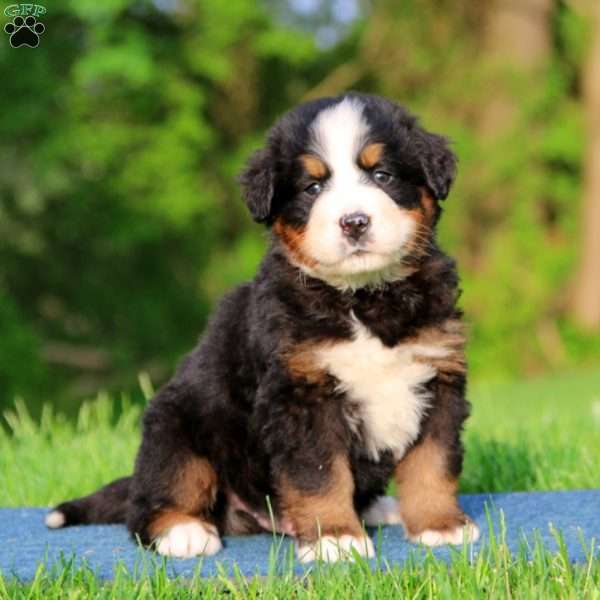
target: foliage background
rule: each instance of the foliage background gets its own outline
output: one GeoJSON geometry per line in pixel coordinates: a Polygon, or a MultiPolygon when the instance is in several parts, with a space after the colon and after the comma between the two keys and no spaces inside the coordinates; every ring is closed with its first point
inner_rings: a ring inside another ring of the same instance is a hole
{"type": "Polygon", "coordinates": [[[526,46],[520,59],[509,41],[494,45],[493,4],[468,0],[384,0],[376,2],[301,0],[54,0],[42,20],[47,27],[38,49],[12,48],[4,38],[0,50],[0,409],[22,396],[34,414],[45,401],[71,414],[82,399],[101,390],[135,390],[138,372],[147,372],[156,386],[166,380],[180,356],[194,344],[215,302],[227,288],[252,276],[266,243],[265,232],[250,222],[240,199],[234,176],[276,117],[302,99],[354,89],[387,95],[418,113],[427,128],[450,135],[460,158],[460,176],[447,204],[440,235],[443,245],[458,258],[463,278],[463,304],[471,324],[470,360],[475,381],[531,376],[544,371],[599,367],[600,334],[578,326],[570,313],[569,296],[577,259],[585,136],[581,73],[592,32],[591,21],[575,2],[548,0],[550,11],[533,17],[547,41],[542,53],[526,46]]]}

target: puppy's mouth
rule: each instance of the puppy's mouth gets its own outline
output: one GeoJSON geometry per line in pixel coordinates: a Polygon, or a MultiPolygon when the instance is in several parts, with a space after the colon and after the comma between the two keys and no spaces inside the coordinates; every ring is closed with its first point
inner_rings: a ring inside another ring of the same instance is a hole
{"type": "Polygon", "coordinates": [[[371,243],[367,241],[349,244],[344,242],[343,255],[337,262],[327,266],[332,266],[346,262],[346,261],[358,258],[371,258],[384,261],[395,262],[402,259],[405,254],[405,247],[390,249],[378,248],[375,244],[371,243]]]}
{"type": "Polygon", "coordinates": [[[379,270],[381,268],[397,262],[401,261],[405,254],[401,249],[395,252],[387,252],[363,246],[346,247],[343,255],[339,260],[331,262],[320,260],[317,261],[320,266],[334,271],[337,267],[343,268],[352,264],[359,271],[379,270]]]}
{"type": "Polygon", "coordinates": [[[308,274],[320,279],[341,290],[354,290],[365,287],[378,287],[388,282],[404,279],[415,271],[403,262],[406,255],[403,251],[391,253],[369,250],[362,248],[355,248],[348,251],[344,257],[335,262],[317,262],[312,268],[303,268],[308,274]]]}
{"type": "Polygon", "coordinates": [[[281,221],[277,221],[274,226],[274,231],[282,242],[291,263],[309,276],[320,279],[341,290],[378,286],[390,281],[403,279],[414,271],[404,263],[411,250],[410,237],[404,240],[388,236],[381,240],[372,235],[356,240],[328,238],[326,234],[320,237],[313,235],[312,244],[305,243],[305,230],[296,230],[286,225],[281,221]]]}
{"type": "Polygon", "coordinates": [[[371,251],[364,249],[359,249],[354,249],[350,252],[349,256],[353,256],[357,257],[364,256],[372,253],[371,252],[371,251]]]}

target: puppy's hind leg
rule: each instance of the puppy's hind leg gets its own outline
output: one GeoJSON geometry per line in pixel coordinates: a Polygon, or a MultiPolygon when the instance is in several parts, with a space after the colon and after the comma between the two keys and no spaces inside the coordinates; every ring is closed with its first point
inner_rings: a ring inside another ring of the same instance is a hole
{"type": "Polygon", "coordinates": [[[170,503],[155,513],[148,525],[148,532],[155,543],[156,549],[160,554],[184,558],[199,555],[212,555],[222,548],[217,528],[212,519],[211,510],[215,502],[217,489],[217,479],[215,471],[207,459],[191,455],[179,467],[172,480],[168,494],[170,499],[170,503]]]}
{"type": "Polygon", "coordinates": [[[219,551],[222,546],[213,516],[213,508],[216,500],[218,484],[217,473],[208,459],[200,454],[194,443],[194,428],[190,427],[189,416],[183,413],[184,399],[178,397],[177,390],[167,386],[152,403],[145,416],[142,444],[138,455],[134,477],[132,482],[128,524],[129,530],[145,544],[152,544],[160,554],[183,558],[201,555],[211,555],[219,551]]]}

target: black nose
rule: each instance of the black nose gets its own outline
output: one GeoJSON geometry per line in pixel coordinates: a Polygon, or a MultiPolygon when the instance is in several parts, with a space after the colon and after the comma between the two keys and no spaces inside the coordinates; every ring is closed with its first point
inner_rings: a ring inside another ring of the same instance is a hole
{"type": "Polygon", "coordinates": [[[339,222],[342,230],[345,235],[357,241],[363,236],[370,226],[370,217],[362,212],[355,212],[341,217],[339,222]]]}

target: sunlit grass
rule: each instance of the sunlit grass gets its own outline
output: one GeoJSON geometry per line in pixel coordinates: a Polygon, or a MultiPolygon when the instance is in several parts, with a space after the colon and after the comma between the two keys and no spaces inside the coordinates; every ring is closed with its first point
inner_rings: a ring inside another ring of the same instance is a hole
{"type": "MultiPolygon", "coordinates": [[[[430,556],[423,562],[410,562],[406,566],[373,571],[363,563],[332,568],[318,568],[303,578],[284,571],[259,579],[231,578],[170,580],[163,569],[137,580],[122,569],[112,583],[99,581],[91,571],[66,565],[58,572],[46,572],[41,566],[33,583],[20,583],[0,578],[0,598],[204,598],[213,598],[223,594],[235,598],[385,598],[471,597],[600,598],[600,565],[591,561],[586,565],[571,565],[565,550],[551,554],[538,547],[528,558],[523,554],[511,557],[503,543],[492,540],[473,562],[465,552],[455,552],[449,565],[430,556]]],[[[600,439],[600,372],[547,378],[519,384],[477,385],[472,388],[473,415],[465,436],[467,450],[462,487],[463,492],[590,488],[600,483],[600,439]]],[[[83,407],[75,423],[45,409],[40,422],[32,421],[22,401],[6,417],[4,429],[0,429],[0,506],[50,505],[71,496],[90,492],[107,481],[130,472],[138,442],[140,408],[102,395],[83,407]]]]}
{"type": "Polygon", "coordinates": [[[546,552],[539,542],[512,555],[502,540],[491,539],[474,559],[466,547],[453,553],[449,563],[438,560],[429,552],[424,560],[410,560],[402,567],[383,564],[380,569],[371,569],[367,563],[359,558],[352,564],[325,565],[317,563],[304,575],[297,575],[292,568],[279,568],[273,559],[266,577],[246,578],[238,572],[231,577],[223,572],[212,579],[201,578],[199,568],[192,577],[170,579],[162,567],[133,574],[123,567],[117,569],[114,580],[110,582],[99,580],[90,569],[67,562],[48,571],[41,565],[33,581],[25,583],[0,578],[0,598],[21,598],[31,600],[75,598],[131,598],[144,599],[207,598],[317,599],[375,598],[385,600],[404,598],[420,599],[429,598],[530,598],[535,600],[550,598],[600,598],[600,563],[593,559],[594,547],[588,548],[586,564],[572,565],[557,533],[560,550],[555,553],[546,552]]]}

